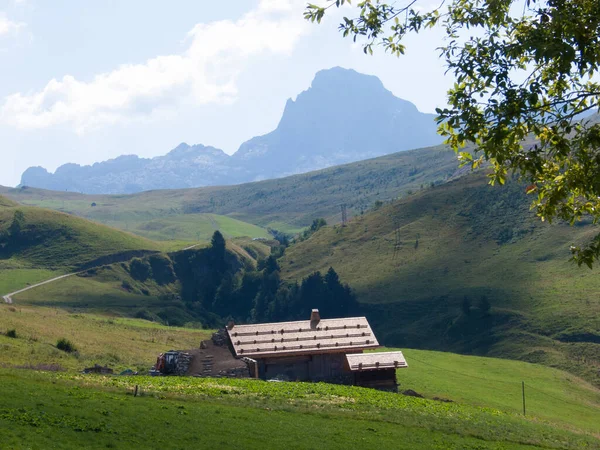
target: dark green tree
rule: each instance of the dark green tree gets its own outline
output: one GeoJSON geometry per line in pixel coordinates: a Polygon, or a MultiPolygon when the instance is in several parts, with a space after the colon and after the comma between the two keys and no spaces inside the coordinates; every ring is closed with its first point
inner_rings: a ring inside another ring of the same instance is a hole
{"type": "Polygon", "coordinates": [[[471,307],[472,305],[470,299],[466,296],[464,296],[461,306],[462,313],[466,316],[469,316],[471,312],[471,307]]]}
{"type": "Polygon", "coordinates": [[[13,219],[9,228],[10,239],[14,242],[18,242],[21,238],[25,225],[25,216],[22,210],[16,210],[13,215],[13,219]]]}
{"type": "Polygon", "coordinates": [[[236,313],[233,309],[233,296],[235,288],[235,280],[233,274],[226,272],[223,276],[215,294],[213,305],[213,312],[222,316],[231,316],[236,313]]]}
{"type": "Polygon", "coordinates": [[[150,265],[153,277],[157,283],[162,285],[167,284],[173,283],[176,279],[172,263],[168,256],[159,254],[149,256],[148,261],[150,265]]]}
{"type": "Polygon", "coordinates": [[[491,308],[491,304],[488,299],[487,296],[483,295],[485,296],[481,296],[478,302],[477,306],[480,311],[481,311],[482,315],[486,315],[490,312],[491,308]]]}
{"type": "Polygon", "coordinates": [[[314,219],[311,225],[310,230],[313,232],[315,232],[321,228],[327,225],[327,223],[325,219],[323,218],[316,218],[318,219],[314,219]]]}
{"type": "Polygon", "coordinates": [[[226,248],[226,241],[222,234],[218,229],[213,234],[211,241],[211,248],[212,252],[217,258],[222,257],[223,259],[225,254],[226,248]]]}
{"type": "MultiPolygon", "coordinates": [[[[352,15],[344,18],[339,27],[343,35],[362,41],[365,53],[372,53],[377,45],[394,55],[404,54],[406,37],[440,25],[447,35],[440,45],[440,54],[456,82],[447,95],[448,108],[437,109],[440,132],[457,153],[461,164],[476,169],[485,162],[492,170],[490,184],[504,184],[509,174],[515,174],[528,184],[527,192],[535,196],[532,202],[541,220],[563,219],[573,224],[585,216],[591,216],[594,222],[600,220],[600,122],[596,116],[582,120],[582,115],[598,110],[600,103],[600,17],[598,0],[450,0],[433,7],[410,0],[402,2],[365,0],[357,2],[352,15]]],[[[573,260],[591,267],[600,257],[600,233],[585,247],[572,246],[573,260]]],[[[350,3],[349,0],[323,0],[320,5],[309,4],[305,11],[305,19],[320,22],[328,9],[350,3]]]]}

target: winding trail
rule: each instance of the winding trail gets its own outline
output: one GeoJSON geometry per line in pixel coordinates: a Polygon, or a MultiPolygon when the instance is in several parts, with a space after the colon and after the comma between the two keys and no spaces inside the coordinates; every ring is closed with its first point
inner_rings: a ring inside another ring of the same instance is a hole
{"type": "Polygon", "coordinates": [[[74,272],[76,273],[71,273],[63,275],[29,286],[20,290],[4,295],[3,298],[6,303],[13,304],[12,297],[13,296],[31,289],[38,287],[42,285],[72,276],[83,272],[74,272]]]}
{"type": "MultiPolygon", "coordinates": [[[[63,275],[38,283],[31,285],[19,290],[2,296],[3,300],[8,304],[13,304],[12,296],[13,296],[31,289],[62,279],[82,273],[94,268],[101,267],[101,265],[94,267],[88,268],[85,270],[67,274],[63,275]]],[[[202,244],[199,243],[182,249],[182,251],[192,249],[202,244]]]]}

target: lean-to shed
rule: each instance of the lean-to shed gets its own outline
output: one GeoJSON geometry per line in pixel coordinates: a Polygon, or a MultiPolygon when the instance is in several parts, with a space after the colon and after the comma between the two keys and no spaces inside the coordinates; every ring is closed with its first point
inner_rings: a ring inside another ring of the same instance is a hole
{"type": "Polygon", "coordinates": [[[301,381],[323,381],[386,388],[396,388],[395,369],[408,366],[401,352],[383,352],[363,355],[363,351],[378,348],[379,344],[366,318],[362,317],[327,319],[321,319],[318,310],[313,310],[310,319],[305,321],[284,322],[244,325],[229,324],[227,331],[233,351],[237,357],[242,357],[255,362],[255,376],[262,379],[279,379],[301,381]],[[363,360],[352,359],[357,357],[367,358],[363,360]],[[374,358],[370,355],[381,355],[374,358]]]}

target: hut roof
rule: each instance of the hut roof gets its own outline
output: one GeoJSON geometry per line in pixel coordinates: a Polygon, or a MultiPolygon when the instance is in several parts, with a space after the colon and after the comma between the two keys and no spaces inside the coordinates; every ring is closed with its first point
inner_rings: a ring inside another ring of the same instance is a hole
{"type": "Polygon", "coordinates": [[[312,320],[244,325],[233,325],[227,330],[236,355],[257,358],[291,355],[348,352],[359,351],[376,348],[379,344],[366,318],[362,317],[319,320],[318,312],[313,311],[312,320]]]}
{"type": "Polygon", "coordinates": [[[347,364],[351,371],[358,371],[377,370],[391,368],[406,368],[408,365],[401,351],[395,351],[393,352],[377,352],[362,354],[347,354],[346,356],[347,364]]]}

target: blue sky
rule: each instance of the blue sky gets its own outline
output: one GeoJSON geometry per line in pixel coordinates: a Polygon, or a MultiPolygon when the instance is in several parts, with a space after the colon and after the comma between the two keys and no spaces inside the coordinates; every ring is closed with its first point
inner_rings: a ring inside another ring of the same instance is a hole
{"type": "Polygon", "coordinates": [[[225,2],[201,0],[176,0],[169,2],[154,0],[0,0],[0,184],[11,186],[19,183],[21,173],[29,166],[42,166],[52,171],[66,162],[88,164],[126,154],[150,157],[164,154],[181,143],[213,145],[231,154],[247,139],[270,131],[276,127],[286,101],[306,89],[317,71],[338,65],[378,76],[395,95],[413,102],[421,111],[430,112],[444,104],[445,93],[451,82],[438,58],[436,48],[441,42],[441,34],[436,30],[409,40],[407,56],[396,58],[381,52],[375,56],[365,56],[360,46],[340,36],[336,26],[346,10],[338,11],[319,25],[310,24],[301,18],[306,1],[292,0],[236,0],[225,2]]]}

